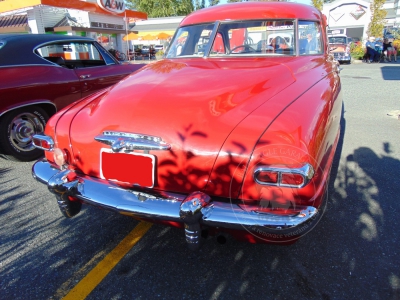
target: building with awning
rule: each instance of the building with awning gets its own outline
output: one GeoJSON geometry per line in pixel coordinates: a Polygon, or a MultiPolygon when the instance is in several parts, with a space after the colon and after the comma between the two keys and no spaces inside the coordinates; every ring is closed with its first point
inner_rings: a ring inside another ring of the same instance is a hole
{"type": "MultiPolygon", "coordinates": [[[[327,17],[328,25],[328,34],[341,34],[349,36],[347,37],[357,38],[361,40],[366,40],[368,36],[368,27],[371,20],[371,6],[372,0],[336,0],[328,3],[324,3],[322,11],[327,17]]],[[[400,20],[400,10],[399,1],[387,0],[383,5],[382,9],[386,11],[385,21],[385,31],[388,31],[399,28],[400,20]]]]}
{"type": "Polygon", "coordinates": [[[124,37],[124,40],[129,40],[132,45],[151,45],[164,44],[165,40],[169,37],[173,36],[180,23],[184,18],[186,16],[177,16],[173,17],[153,18],[145,20],[135,20],[130,23],[130,29],[136,33],[132,33],[124,37]],[[153,36],[153,39],[142,39],[147,36],[153,36]]]}
{"type": "Polygon", "coordinates": [[[107,49],[116,49],[125,53],[128,49],[128,43],[124,42],[122,38],[131,32],[138,32],[130,28],[129,23],[147,19],[147,13],[126,9],[124,0],[4,0],[0,1],[0,33],[50,33],[72,35],[87,36],[93,38],[102,44],[107,49]]]}
{"type": "Polygon", "coordinates": [[[9,15],[11,16],[7,16],[0,18],[0,33],[14,33],[25,32],[29,32],[29,28],[28,24],[27,15],[9,15]]]}

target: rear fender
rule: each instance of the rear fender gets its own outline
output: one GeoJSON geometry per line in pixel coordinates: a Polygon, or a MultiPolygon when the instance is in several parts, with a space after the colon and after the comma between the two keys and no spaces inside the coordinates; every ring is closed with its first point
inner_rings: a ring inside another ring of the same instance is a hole
{"type": "Polygon", "coordinates": [[[262,135],[253,152],[246,170],[242,187],[239,197],[246,203],[258,203],[267,207],[287,209],[303,205],[319,207],[327,184],[328,177],[339,135],[342,104],[342,99],[340,81],[336,72],[332,72],[301,96],[283,111],[262,135]],[[311,181],[305,186],[301,188],[283,187],[260,185],[254,181],[254,171],[261,166],[281,166],[289,168],[298,168],[308,163],[313,167],[315,172],[311,181]]]}

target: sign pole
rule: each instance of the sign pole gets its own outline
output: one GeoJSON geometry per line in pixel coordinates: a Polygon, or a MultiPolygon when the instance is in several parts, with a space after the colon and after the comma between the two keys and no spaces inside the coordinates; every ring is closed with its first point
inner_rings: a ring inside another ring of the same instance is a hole
{"type": "Polygon", "coordinates": [[[128,33],[128,26],[129,22],[127,17],[126,14],[126,9],[125,11],[125,19],[126,33],[127,41],[126,39],[127,47],[127,51],[128,61],[132,60],[130,58],[129,44],[128,33]]]}

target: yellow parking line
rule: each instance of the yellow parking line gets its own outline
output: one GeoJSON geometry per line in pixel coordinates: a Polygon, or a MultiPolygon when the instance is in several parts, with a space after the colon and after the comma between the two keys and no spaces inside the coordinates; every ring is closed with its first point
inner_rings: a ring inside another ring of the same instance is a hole
{"type": "Polygon", "coordinates": [[[66,300],[72,300],[85,299],[92,291],[127,253],[144,235],[150,228],[153,224],[146,222],[140,222],[121,242],[80,281],[63,299],[66,300]]]}

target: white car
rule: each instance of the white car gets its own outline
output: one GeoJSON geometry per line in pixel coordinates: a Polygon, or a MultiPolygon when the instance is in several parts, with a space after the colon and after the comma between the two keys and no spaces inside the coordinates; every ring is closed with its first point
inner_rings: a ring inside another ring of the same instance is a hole
{"type": "Polygon", "coordinates": [[[157,52],[161,50],[162,51],[164,51],[164,46],[162,45],[155,45],[154,48],[156,51],[157,52]]]}

